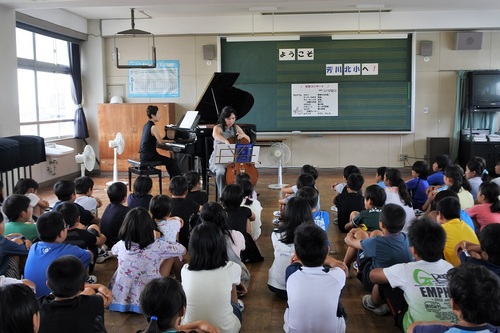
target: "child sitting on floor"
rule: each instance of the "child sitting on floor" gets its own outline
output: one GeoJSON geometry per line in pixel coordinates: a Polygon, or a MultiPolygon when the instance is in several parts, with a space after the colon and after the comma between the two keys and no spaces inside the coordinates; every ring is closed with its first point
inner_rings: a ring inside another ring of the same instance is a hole
{"type": "Polygon", "coordinates": [[[199,331],[211,333],[215,333],[219,331],[216,327],[209,323],[201,320],[181,325],[180,322],[186,311],[187,301],[183,288],[179,282],[169,277],[162,277],[150,281],[143,289],[140,296],[140,306],[142,314],[146,317],[148,325],[141,333],[175,332],[194,331],[199,331]]]}
{"type": "Polygon", "coordinates": [[[154,238],[154,232],[157,228],[148,211],[141,207],[136,207],[128,212],[120,229],[119,234],[120,241],[115,244],[111,250],[118,258],[118,267],[110,282],[110,287],[114,296],[113,301],[108,308],[112,311],[140,313],[139,302],[139,296],[142,289],[152,279],[164,276],[169,276],[173,265],[176,260],[180,260],[187,250],[180,244],[154,238]]]}
{"type": "Polygon", "coordinates": [[[141,207],[147,210],[149,209],[149,205],[152,197],[151,192],[153,185],[152,179],[147,176],[141,175],[135,179],[133,187],[133,193],[130,193],[127,199],[127,204],[130,209],[137,207],[141,207]]]}
{"type": "Polygon", "coordinates": [[[37,236],[36,224],[31,221],[32,211],[30,207],[30,199],[23,195],[17,194],[13,194],[6,198],[2,206],[3,212],[9,221],[5,225],[5,235],[16,234],[20,234],[32,242],[37,236]]]}
{"type": "Polygon", "coordinates": [[[254,221],[250,221],[251,227],[251,235],[254,240],[258,239],[261,233],[261,228],[262,224],[261,219],[262,207],[260,202],[256,199],[251,198],[254,191],[254,187],[250,181],[251,180],[243,180],[238,183],[242,187],[244,199],[241,204],[241,206],[250,208],[255,217],[254,221]]]}
{"type": "Polygon", "coordinates": [[[195,202],[201,206],[208,202],[208,197],[206,192],[201,190],[201,178],[199,173],[195,171],[189,171],[185,176],[188,183],[188,192],[185,198],[195,202]]]}
{"type": "Polygon", "coordinates": [[[460,264],[460,260],[457,255],[455,248],[461,241],[465,241],[478,244],[479,242],[475,233],[467,224],[460,219],[460,202],[455,198],[451,197],[447,197],[438,202],[436,209],[437,211],[437,220],[443,227],[446,233],[446,242],[444,250],[444,259],[450,263],[455,267],[460,264]]]}
{"type": "Polygon", "coordinates": [[[219,227],[211,223],[201,223],[194,228],[191,235],[189,247],[189,263],[182,267],[182,285],[187,297],[187,309],[185,315],[182,319],[182,325],[199,320],[206,320],[220,328],[221,332],[239,332],[241,327],[243,302],[237,299],[237,287],[240,283],[241,267],[237,264],[228,260],[226,242],[223,234],[219,227]]]}
{"type": "Polygon", "coordinates": [[[268,277],[268,288],[278,296],[283,299],[287,299],[287,295],[285,285],[285,273],[286,269],[290,263],[295,251],[294,244],[294,238],[296,229],[302,224],[314,224],[309,204],[304,199],[295,197],[291,199],[285,208],[284,215],[284,220],[282,224],[271,233],[271,239],[274,250],[274,260],[269,270],[268,277]]]}
{"type": "Polygon", "coordinates": [[[4,237],[5,227],[3,219],[3,214],[0,213],[0,277],[20,279],[24,264],[20,264],[24,262],[24,261],[32,244],[31,241],[27,240],[18,234],[18,236],[10,236],[4,237]]]}
{"type": "Polygon", "coordinates": [[[0,332],[17,333],[17,332],[28,333],[37,333],[39,329],[40,323],[39,303],[33,291],[29,286],[22,284],[9,284],[4,286],[0,286],[0,304],[3,304],[0,308],[0,332]]]}
{"type": "Polygon", "coordinates": [[[431,320],[450,321],[455,319],[449,303],[449,297],[446,276],[448,270],[452,268],[451,264],[441,258],[446,240],[446,235],[442,227],[434,221],[427,218],[421,218],[411,225],[408,231],[410,249],[416,261],[394,265],[386,268],[374,268],[369,275],[372,283],[378,284],[378,291],[364,297],[363,304],[369,310],[377,309],[380,305],[387,302],[398,327],[405,331],[413,321],[427,321],[431,320]],[[429,308],[428,304],[435,305],[429,308]]]}
{"type": "MultiPolygon", "coordinates": [[[[405,223],[406,215],[402,207],[395,204],[386,204],[382,209],[380,216],[380,227],[381,231],[373,231],[369,236],[367,232],[360,229],[352,229],[345,238],[345,243],[350,247],[346,253],[344,262],[348,268],[355,258],[358,272],[357,277],[361,282],[366,290],[376,294],[378,287],[370,279],[370,272],[376,268],[385,268],[396,264],[414,261],[408,245],[408,238],[405,233],[401,232],[405,223]],[[353,251],[351,248],[359,251],[353,251]]],[[[377,314],[384,315],[388,310],[386,304],[370,309],[377,314]]],[[[366,295],[362,303],[371,303],[371,295],[366,295]]]]}
{"type": "Polygon", "coordinates": [[[61,333],[68,332],[68,328],[71,327],[71,332],[76,333],[100,332],[105,331],[104,318],[104,308],[111,303],[113,296],[109,289],[100,284],[85,284],[86,274],[84,266],[80,260],[75,257],[70,255],[66,255],[58,258],[51,263],[47,269],[47,285],[50,289],[50,294],[40,298],[40,328],[39,333],[61,333]]]}
{"type": "MultiPolygon", "coordinates": [[[[76,194],[75,183],[69,180],[59,180],[54,184],[53,188],[54,192],[58,199],[55,205],[54,203],[53,209],[54,209],[63,202],[70,202],[74,203],[76,198],[76,194]]],[[[88,226],[91,224],[99,224],[100,220],[95,216],[91,212],[80,205],[75,203],[79,211],[80,218],[80,222],[86,226],[88,226]]]]}
{"type": "Polygon", "coordinates": [[[101,218],[101,231],[106,235],[107,239],[105,243],[109,250],[119,241],[118,233],[130,208],[123,205],[125,203],[127,196],[127,186],[121,182],[115,182],[108,187],[107,191],[107,195],[110,201],[110,202],[106,207],[101,218]]]}
{"type": "Polygon", "coordinates": [[[34,179],[28,178],[23,178],[18,180],[13,190],[13,194],[18,194],[25,195],[29,198],[31,202],[30,204],[33,210],[33,219],[35,220],[46,211],[49,207],[49,202],[43,199],[37,195],[37,192],[39,185],[34,179]]]}
{"type": "Polygon", "coordinates": [[[256,219],[250,208],[240,206],[243,199],[243,192],[240,186],[235,184],[229,184],[225,186],[220,199],[228,216],[227,225],[230,230],[236,230],[242,233],[245,238],[245,249],[241,253],[241,259],[245,262],[258,262],[264,260],[254,240],[251,235],[252,230],[251,227],[251,221],[256,219]]]}
{"type": "Polygon", "coordinates": [[[485,333],[492,332],[496,333],[500,332],[500,327],[491,325],[492,324],[499,325],[500,323],[498,316],[500,312],[500,280],[492,273],[483,267],[472,265],[464,265],[451,269],[447,274],[451,307],[458,320],[457,325],[451,322],[447,323],[433,323],[417,322],[411,325],[407,332],[420,333],[471,332],[481,332],[485,333]]]}
{"type": "Polygon", "coordinates": [[[296,229],[294,242],[295,250],[295,255],[292,260],[293,264],[286,269],[286,289],[288,297],[288,306],[284,315],[284,329],[285,333],[298,332],[330,332],[343,333],[346,329],[345,314],[340,303],[340,296],[346,281],[346,269],[344,264],[328,256],[329,248],[325,231],[313,224],[303,224],[296,229]]]}
{"type": "Polygon", "coordinates": [[[96,218],[98,215],[97,209],[102,206],[102,201],[98,198],[92,196],[93,194],[94,181],[90,177],[84,176],[83,177],[79,177],[75,179],[74,184],[75,182],[75,188],[77,196],[74,202],[80,205],[85,209],[91,212],[96,218]]]}
{"type": "Polygon", "coordinates": [[[406,185],[412,199],[413,209],[417,209],[421,210],[423,205],[427,201],[427,196],[426,192],[429,185],[427,178],[429,170],[428,164],[424,161],[416,161],[412,166],[412,179],[406,182],[406,185]]]}
{"type": "Polygon", "coordinates": [[[462,264],[467,263],[484,266],[495,274],[500,278],[500,245],[499,241],[500,237],[500,224],[496,223],[494,224],[489,224],[482,229],[479,235],[479,244],[465,241],[460,242],[456,247],[457,255],[459,257],[462,264]]]}
{"type": "Polygon", "coordinates": [[[353,211],[359,211],[363,209],[364,205],[364,199],[361,193],[361,189],[364,183],[364,177],[360,174],[350,174],[347,179],[347,184],[345,188],[346,190],[337,195],[334,200],[334,203],[337,208],[337,224],[341,232],[347,232],[346,225],[350,220],[350,216],[353,211]]]}
{"type": "Polygon", "coordinates": [[[483,182],[479,187],[477,198],[478,204],[475,205],[466,210],[467,214],[471,217],[474,223],[475,229],[478,232],[483,229],[486,225],[494,223],[500,223],[500,202],[499,198],[500,194],[500,187],[496,183],[490,182],[483,182]]]}
{"type": "Polygon", "coordinates": [[[317,202],[319,199],[318,192],[315,188],[306,186],[300,189],[297,193],[297,197],[305,199],[308,204],[310,205],[314,223],[324,230],[326,232],[328,229],[330,223],[329,216],[328,212],[324,211],[320,211],[316,210],[317,202]]]}
{"type": "Polygon", "coordinates": [[[475,156],[467,163],[465,171],[465,176],[471,188],[470,191],[472,195],[475,202],[477,202],[477,198],[479,187],[483,182],[489,182],[491,179],[486,168],[486,162],[484,158],[477,156],[475,156]]]}
{"type": "Polygon", "coordinates": [[[439,186],[444,185],[443,172],[450,164],[451,166],[451,161],[448,155],[443,154],[436,156],[436,157],[433,162],[432,167],[433,174],[429,176],[428,176],[427,180],[430,186],[431,186],[431,190],[434,190],[433,186],[439,186]]]}
{"type": "Polygon", "coordinates": [[[173,243],[178,242],[179,232],[182,227],[184,222],[181,218],[177,217],[172,217],[171,213],[173,206],[173,199],[165,195],[155,195],[151,200],[149,206],[149,210],[157,226],[160,233],[161,238],[173,243]]]}
{"type": "Polygon", "coordinates": [[[179,234],[179,242],[186,248],[188,248],[189,242],[191,221],[198,221],[199,213],[201,207],[199,204],[187,198],[188,190],[188,183],[186,177],[182,176],[175,176],[170,180],[169,189],[173,202],[173,207],[170,215],[180,217],[184,223],[179,234]]]}
{"type": "Polygon", "coordinates": [[[380,230],[379,224],[381,211],[386,199],[386,193],[384,189],[377,185],[371,185],[366,188],[364,198],[364,208],[361,212],[353,211],[350,216],[350,222],[346,224],[345,228],[347,231],[353,228],[360,228],[368,232],[375,230],[380,230]]]}
{"type": "Polygon", "coordinates": [[[383,166],[377,168],[375,176],[375,180],[376,184],[382,188],[385,188],[386,186],[384,180],[385,175],[387,168],[388,167],[383,166]]]}
{"type": "Polygon", "coordinates": [[[85,268],[87,268],[92,259],[92,252],[82,249],[74,245],[64,243],[67,236],[68,225],[65,223],[63,215],[59,212],[55,211],[44,213],[38,220],[36,226],[40,241],[34,243],[29,252],[25,267],[25,277],[36,284],[36,291],[37,297],[45,296],[50,293],[50,289],[46,284],[46,272],[49,265],[56,259],[65,255],[72,255],[81,260],[85,268]]]}

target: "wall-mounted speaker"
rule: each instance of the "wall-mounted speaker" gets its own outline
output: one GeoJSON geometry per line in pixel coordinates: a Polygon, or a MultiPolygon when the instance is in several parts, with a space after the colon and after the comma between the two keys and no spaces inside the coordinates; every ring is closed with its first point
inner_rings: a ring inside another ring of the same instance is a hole
{"type": "Polygon", "coordinates": [[[421,42],[420,40],[420,46],[419,55],[424,56],[432,56],[432,52],[433,42],[431,41],[426,40],[422,40],[421,42]]]}
{"type": "Polygon", "coordinates": [[[211,44],[206,44],[208,45],[203,45],[203,56],[204,60],[212,60],[216,58],[215,53],[215,45],[211,44]]]}
{"type": "Polygon", "coordinates": [[[457,32],[456,37],[455,50],[480,50],[482,45],[482,37],[483,33],[481,32],[457,32]]]}

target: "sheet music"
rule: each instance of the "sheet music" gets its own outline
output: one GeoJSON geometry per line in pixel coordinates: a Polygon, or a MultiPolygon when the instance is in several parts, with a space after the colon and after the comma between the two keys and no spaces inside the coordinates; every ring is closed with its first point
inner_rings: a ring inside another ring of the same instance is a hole
{"type": "MultiPolygon", "coordinates": [[[[233,163],[235,159],[235,154],[236,144],[218,144],[214,146],[215,152],[215,163],[220,164],[224,164],[233,163]]],[[[252,150],[252,157],[251,162],[257,163],[259,159],[260,147],[255,145],[252,150]]]]}
{"type": "Polygon", "coordinates": [[[198,111],[187,111],[183,118],[181,123],[179,124],[178,128],[183,129],[191,129],[193,126],[193,124],[196,120],[198,113],[198,111]]]}

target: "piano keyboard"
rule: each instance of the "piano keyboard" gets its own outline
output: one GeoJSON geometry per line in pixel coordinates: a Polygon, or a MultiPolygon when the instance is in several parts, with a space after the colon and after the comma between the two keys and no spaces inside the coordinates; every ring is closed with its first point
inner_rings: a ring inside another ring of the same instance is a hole
{"type": "Polygon", "coordinates": [[[186,144],[176,143],[165,143],[163,144],[158,144],[158,147],[162,149],[171,150],[175,152],[180,152],[186,149],[186,144]]]}

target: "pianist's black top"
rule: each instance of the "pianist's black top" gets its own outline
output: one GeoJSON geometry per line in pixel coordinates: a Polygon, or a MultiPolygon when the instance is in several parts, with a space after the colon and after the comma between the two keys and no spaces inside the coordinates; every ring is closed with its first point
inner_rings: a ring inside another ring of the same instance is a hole
{"type": "Polygon", "coordinates": [[[144,161],[155,160],[157,159],[158,152],[156,150],[156,146],[157,142],[156,137],[151,134],[151,128],[155,125],[153,121],[149,121],[144,125],[142,133],[139,154],[140,152],[140,159],[144,161]]]}

